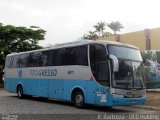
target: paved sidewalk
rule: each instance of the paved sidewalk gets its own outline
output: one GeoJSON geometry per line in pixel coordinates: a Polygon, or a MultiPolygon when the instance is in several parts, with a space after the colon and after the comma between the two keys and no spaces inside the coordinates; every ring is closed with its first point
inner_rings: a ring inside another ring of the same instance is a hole
{"type": "Polygon", "coordinates": [[[159,112],[160,112],[160,107],[158,105],[157,107],[153,106],[143,105],[138,106],[137,104],[137,106],[133,106],[133,108],[146,109],[151,110],[155,110],[159,112]]]}
{"type": "MultiPolygon", "coordinates": [[[[148,89],[147,92],[146,96],[147,94],[147,100],[145,104],[141,106],[141,107],[145,109],[156,110],[160,112],[160,89],[148,89]]],[[[140,106],[135,106],[138,107],[140,106]]]]}

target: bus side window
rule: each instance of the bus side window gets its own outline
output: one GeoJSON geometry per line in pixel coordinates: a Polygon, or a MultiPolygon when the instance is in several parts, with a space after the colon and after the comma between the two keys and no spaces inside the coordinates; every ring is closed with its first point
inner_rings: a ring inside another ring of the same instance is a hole
{"type": "Polygon", "coordinates": [[[101,81],[105,80],[109,81],[109,77],[107,76],[109,76],[108,65],[107,63],[99,63],[98,66],[98,77],[97,77],[99,81],[101,81]]]}
{"type": "Polygon", "coordinates": [[[30,57],[28,53],[24,53],[26,54],[22,54],[20,58],[21,59],[20,62],[20,67],[23,67],[21,68],[26,67],[28,66],[29,58],[30,57]]]}
{"type": "Polygon", "coordinates": [[[109,86],[109,68],[107,58],[106,48],[102,45],[98,44],[92,44],[94,45],[90,45],[90,59],[91,69],[94,76],[97,82],[103,85],[108,86],[109,86]]]}
{"type": "Polygon", "coordinates": [[[6,58],[5,65],[6,67],[10,68],[11,66],[10,65],[12,56],[11,58],[11,56],[7,56],[6,58]]]}
{"type": "Polygon", "coordinates": [[[55,54],[54,63],[55,66],[60,66],[65,65],[65,48],[63,48],[55,50],[55,54]]]}
{"type": "Polygon", "coordinates": [[[55,50],[54,53],[55,57],[54,58],[54,64],[55,66],[68,65],[83,65],[87,66],[88,64],[87,50],[87,46],[79,46],[77,47],[63,48],[55,50]]]}
{"type": "Polygon", "coordinates": [[[87,50],[87,46],[80,46],[76,47],[66,48],[65,53],[65,62],[66,64],[64,65],[80,65],[87,66],[88,65],[87,50]]]}
{"type": "Polygon", "coordinates": [[[54,64],[54,50],[49,50],[47,51],[43,51],[42,54],[42,66],[53,66],[54,64]]]}
{"type": "Polygon", "coordinates": [[[66,47],[64,56],[65,60],[65,63],[63,64],[68,65],[73,65],[74,58],[75,52],[74,53],[74,48],[67,48],[66,47]]]}
{"type": "Polygon", "coordinates": [[[31,53],[30,56],[30,61],[29,66],[32,67],[38,67],[42,66],[42,59],[41,61],[42,53],[40,52],[33,52],[35,53],[31,53]]]}
{"type": "Polygon", "coordinates": [[[90,45],[90,64],[93,76],[94,76],[96,80],[97,78],[97,73],[96,70],[97,72],[96,67],[96,47],[94,45],[90,45]]]}
{"type": "Polygon", "coordinates": [[[13,68],[13,64],[14,56],[11,56],[11,59],[9,63],[9,68],[13,68]]]}
{"type": "Polygon", "coordinates": [[[20,55],[17,55],[13,56],[13,66],[11,67],[15,68],[19,68],[20,66],[20,55]]]}
{"type": "Polygon", "coordinates": [[[78,65],[82,65],[87,66],[88,64],[87,51],[87,46],[78,46],[80,47],[76,47],[75,52],[75,57],[74,61],[75,59],[75,64],[78,65]]]}

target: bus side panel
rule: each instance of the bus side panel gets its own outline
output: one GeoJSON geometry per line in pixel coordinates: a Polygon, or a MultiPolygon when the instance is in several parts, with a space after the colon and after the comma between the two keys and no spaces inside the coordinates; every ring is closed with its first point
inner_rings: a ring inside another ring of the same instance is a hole
{"type": "Polygon", "coordinates": [[[62,80],[49,80],[49,98],[62,99],[63,99],[63,85],[62,80]]]}
{"type": "Polygon", "coordinates": [[[79,88],[82,89],[83,93],[84,91],[85,99],[86,103],[90,104],[105,105],[107,101],[105,98],[106,101],[103,101],[101,100],[103,96],[102,95],[108,96],[106,95],[108,95],[107,90],[108,92],[108,89],[97,84],[96,81],[92,80],[63,80],[63,87],[64,91],[63,94],[64,100],[68,100],[69,101],[71,100],[71,96],[72,92],[75,88],[79,88]]]}
{"type": "Polygon", "coordinates": [[[87,83],[87,90],[86,95],[87,93],[87,100],[86,98],[87,103],[91,104],[95,104],[96,102],[96,98],[95,100],[96,96],[96,91],[97,85],[95,81],[93,80],[88,80],[87,83]]]}
{"type": "Polygon", "coordinates": [[[37,91],[36,80],[34,79],[18,78],[5,78],[5,89],[10,92],[16,93],[18,91],[16,91],[18,83],[19,84],[21,84],[22,85],[24,94],[31,95],[37,95],[37,91]]]}
{"type": "Polygon", "coordinates": [[[65,92],[64,93],[65,97],[64,95],[65,100],[67,100],[71,101],[71,97],[73,90],[77,88],[81,89],[84,93],[85,98],[86,96],[86,94],[87,90],[86,92],[87,86],[87,80],[66,80],[62,83],[64,83],[64,90],[65,92]]]}
{"type": "Polygon", "coordinates": [[[99,84],[97,84],[97,82],[93,80],[88,80],[87,90],[86,94],[87,92],[87,103],[90,104],[94,104],[102,106],[106,106],[108,98],[109,92],[109,88],[102,86],[99,84]]]}
{"type": "Polygon", "coordinates": [[[38,80],[34,79],[29,79],[25,78],[27,79],[23,79],[22,85],[23,83],[24,94],[31,95],[37,95],[37,91],[38,93],[37,88],[37,82],[36,81],[38,80]]]}
{"type": "Polygon", "coordinates": [[[22,84],[24,94],[28,95],[32,95],[44,97],[48,97],[48,80],[42,79],[37,79],[39,80],[35,79],[21,78],[6,78],[5,81],[5,89],[10,92],[16,93],[16,89],[18,84],[22,84]]]}
{"type": "Polygon", "coordinates": [[[71,92],[69,91],[70,89],[69,88],[70,80],[63,80],[63,91],[64,97],[63,95],[64,99],[65,100],[71,101],[71,92]]]}
{"type": "Polygon", "coordinates": [[[70,101],[71,100],[71,96],[72,92],[74,89],[74,88],[78,88],[83,89],[85,95],[87,86],[87,80],[49,80],[49,98],[53,98],[58,99],[66,100],[70,101]]]}
{"type": "Polygon", "coordinates": [[[96,99],[96,104],[102,106],[106,106],[108,103],[109,92],[109,88],[99,85],[97,85],[96,99]]]}
{"type": "Polygon", "coordinates": [[[5,90],[7,90],[9,92],[16,93],[16,89],[17,83],[18,80],[14,78],[5,78],[4,85],[5,90]]]}
{"type": "Polygon", "coordinates": [[[49,80],[45,79],[38,79],[36,84],[37,88],[37,91],[36,92],[38,96],[43,97],[48,97],[49,87],[49,80]]]}

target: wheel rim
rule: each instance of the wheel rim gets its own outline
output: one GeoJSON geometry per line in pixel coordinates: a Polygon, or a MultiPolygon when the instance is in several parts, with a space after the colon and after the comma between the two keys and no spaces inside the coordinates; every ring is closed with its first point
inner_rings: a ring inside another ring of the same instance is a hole
{"type": "Polygon", "coordinates": [[[76,98],[76,103],[77,105],[81,105],[83,102],[83,96],[81,95],[77,95],[76,98]]]}

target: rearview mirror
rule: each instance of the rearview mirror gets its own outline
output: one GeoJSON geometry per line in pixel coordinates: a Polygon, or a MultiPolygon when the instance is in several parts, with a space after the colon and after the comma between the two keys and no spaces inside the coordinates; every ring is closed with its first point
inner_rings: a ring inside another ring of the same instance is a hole
{"type": "Polygon", "coordinates": [[[109,55],[109,57],[112,61],[113,68],[113,72],[118,72],[119,70],[119,63],[117,57],[113,55],[109,55]]]}

